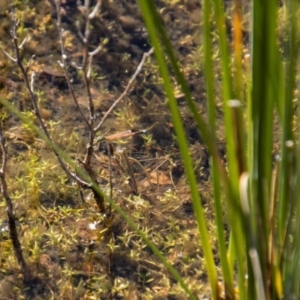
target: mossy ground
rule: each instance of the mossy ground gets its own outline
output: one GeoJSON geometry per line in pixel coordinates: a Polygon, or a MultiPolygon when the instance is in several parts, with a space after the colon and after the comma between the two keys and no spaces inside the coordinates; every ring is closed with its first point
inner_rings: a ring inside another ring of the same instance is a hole
{"type": "MultiPolygon", "coordinates": [[[[6,224],[5,202],[0,203],[1,230],[0,241],[0,299],[187,299],[186,295],[138,234],[113,210],[109,217],[100,214],[91,194],[87,191],[82,191],[66,176],[49,147],[14,116],[2,108],[8,147],[9,161],[7,173],[10,194],[14,202],[19,229],[19,234],[25,258],[36,278],[25,287],[8,236],[6,224]]],[[[131,129],[139,130],[149,129],[146,133],[133,136],[130,140],[121,140],[113,146],[126,149],[111,160],[113,168],[109,168],[109,157],[104,153],[105,145],[94,153],[93,166],[103,190],[110,194],[109,179],[111,175],[113,185],[112,198],[141,228],[177,270],[200,300],[210,296],[201,247],[201,242],[194,219],[189,191],[174,134],[170,115],[154,58],[150,57],[146,63],[129,93],[116,108],[104,124],[101,134],[105,135],[131,129]],[[129,169],[124,159],[125,150],[138,188],[134,191],[130,183],[129,169]]],[[[23,52],[25,62],[34,54],[35,59],[29,70],[37,72],[36,86],[42,115],[54,141],[75,160],[83,157],[89,132],[75,107],[57,62],[60,57],[60,51],[54,2],[45,0],[19,3],[14,13],[21,20],[18,32],[20,39],[30,36],[23,52]]],[[[102,16],[92,21],[90,46],[93,50],[104,38],[108,41],[104,50],[94,59],[91,90],[97,114],[99,120],[123,91],[145,52],[150,47],[142,19],[135,1],[103,1],[102,16]]],[[[200,111],[206,114],[205,86],[201,70],[200,7],[198,1],[157,1],[189,85],[200,111]]],[[[214,250],[217,263],[218,257],[212,201],[208,154],[201,142],[201,138],[178,88],[177,97],[187,134],[214,250]]],[[[29,97],[17,67],[0,52],[0,80],[1,94],[27,115],[32,115],[29,97]]],[[[82,56],[82,44],[78,36],[75,21],[79,21],[83,29],[83,17],[75,1],[62,1],[64,37],[69,62],[80,64],[82,56]]],[[[73,79],[73,86],[82,110],[88,115],[88,103],[85,87],[80,73],[70,66],[73,79]]],[[[8,9],[1,12],[1,43],[3,48],[13,55],[13,46],[9,35],[11,23],[8,9]]],[[[222,130],[222,121],[218,121],[220,152],[225,154],[222,130]]],[[[217,106],[218,120],[222,118],[222,112],[217,106]]]]}

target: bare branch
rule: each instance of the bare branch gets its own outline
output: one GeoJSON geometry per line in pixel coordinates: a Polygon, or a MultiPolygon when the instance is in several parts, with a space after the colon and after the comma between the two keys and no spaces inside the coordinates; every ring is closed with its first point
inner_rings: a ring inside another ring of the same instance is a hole
{"type": "Polygon", "coordinates": [[[94,55],[98,54],[103,48],[101,43],[94,51],[88,53],[90,57],[91,56],[96,56],[94,55]]]}
{"type": "MultiPolygon", "coordinates": [[[[37,101],[36,96],[33,91],[29,82],[26,71],[23,66],[21,57],[18,44],[16,32],[16,23],[13,23],[13,28],[12,33],[14,45],[14,47],[16,54],[16,59],[12,60],[17,63],[20,69],[27,89],[30,95],[31,102],[34,110],[35,115],[42,129],[48,140],[49,140],[53,143],[46,126],[41,116],[38,105],[37,101]]],[[[91,184],[83,180],[75,173],[70,171],[69,169],[58,153],[55,149],[52,149],[58,160],[62,168],[66,173],[66,174],[74,180],[77,181],[84,186],[89,187],[91,187],[91,184]]]]}
{"type": "Polygon", "coordinates": [[[92,64],[93,56],[89,56],[88,64],[87,73],[86,75],[88,80],[90,80],[92,69],[92,64]]]}
{"type": "Polygon", "coordinates": [[[60,1],[56,1],[57,21],[57,26],[59,34],[59,37],[61,45],[61,49],[62,61],[60,62],[61,61],[58,62],[61,68],[63,69],[67,83],[69,89],[71,93],[71,95],[76,107],[78,110],[87,126],[90,128],[90,124],[88,120],[80,107],[72,85],[66,68],[66,61],[67,55],[66,57],[65,51],[62,33],[61,21],[60,6],[60,1]]]}
{"type": "Polygon", "coordinates": [[[144,64],[147,58],[152,54],[154,49],[152,47],[148,52],[144,53],[142,59],[135,72],[128,83],[125,89],[118,99],[116,100],[105,114],[102,119],[99,123],[94,129],[95,132],[99,131],[99,130],[109,115],[119,102],[126,96],[132,85],[137,76],[141,71],[144,64]]]}
{"type": "MultiPolygon", "coordinates": [[[[75,104],[83,118],[89,130],[89,142],[86,148],[86,151],[84,159],[81,163],[92,179],[97,182],[96,178],[92,170],[91,165],[91,160],[93,153],[94,149],[93,149],[95,137],[94,127],[95,111],[91,90],[90,85],[90,78],[92,70],[92,60],[93,56],[97,54],[102,49],[102,45],[98,46],[97,49],[90,53],[89,52],[90,21],[91,18],[95,16],[100,7],[101,1],[98,2],[90,16],[89,13],[89,0],[85,0],[84,7],[84,14],[86,19],[84,36],[82,35],[79,22],[75,23],[77,27],[79,36],[82,40],[84,44],[83,55],[82,67],[78,67],[75,63],[73,63],[77,68],[82,70],[84,80],[88,98],[89,106],[89,117],[87,118],[79,106],[78,102],[69,79],[68,74],[66,68],[66,57],[62,35],[61,20],[59,2],[56,6],[58,18],[57,25],[59,32],[61,44],[61,48],[62,60],[61,65],[65,73],[67,80],[68,86],[75,104]]],[[[92,188],[95,200],[101,212],[105,212],[104,198],[96,192],[92,185],[91,189],[92,188]]]]}
{"type": "Polygon", "coordinates": [[[14,252],[21,269],[21,271],[24,277],[24,282],[28,282],[32,279],[32,275],[30,270],[27,265],[24,258],[20,241],[19,241],[16,223],[16,219],[14,213],[13,204],[12,200],[9,195],[7,185],[6,178],[5,174],[8,157],[7,152],[3,130],[3,125],[1,120],[0,123],[0,146],[2,154],[2,162],[0,172],[0,178],[1,192],[6,202],[7,207],[6,210],[8,218],[8,225],[10,238],[12,243],[14,252]]]}

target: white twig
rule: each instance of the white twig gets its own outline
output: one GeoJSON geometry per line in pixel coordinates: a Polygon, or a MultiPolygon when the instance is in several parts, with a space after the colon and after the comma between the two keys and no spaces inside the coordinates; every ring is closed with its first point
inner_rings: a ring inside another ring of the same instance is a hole
{"type": "Polygon", "coordinates": [[[153,53],[154,49],[152,47],[148,52],[144,53],[142,59],[135,72],[128,83],[125,89],[118,99],[116,100],[105,114],[102,119],[99,123],[94,129],[95,133],[96,132],[100,129],[104,122],[112,111],[121,100],[126,96],[132,85],[137,76],[141,71],[144,64],[147,58],[153,53]]]}
{"type": "Polygon", "coordinates": [[[0,48],[5,55],[11,60],[15,63],[17,62],[17,59],[12,57],[13,56],[9,55],[0,45],[0,48]]]}
{"type": "Polygon", "coordinates": [[[19,47],[17,48],[22,49],[24,45],[27,41],[28,40],[28,36],[27,35],[19,46],[19,47]]]}
{"type": "Polygon", "coordinates": [[[99,10],[100,10],[101,5],[102,1],[100,0],[98,0],[98,1],[92,12],[88,15],[88,17],[90,20],[94,18],[99,10]]]}
{"type": "Polygon", "coordinates": [[[88,56],[93,56],[99,53],[102,49],[102,44],[100,44],[94,51],[87,53],[90,55],[88,56]]]}
{"type": "MultiPolygon", "coordinates": [[[[15,22],[13,25],[12,35],[16,54],[16,59],[11,58],[13,62],[17,63],[21,71],[27,90],[28,90],[35,115],[42,129],[48,140],[54,143],[50,136],[50,135],[42,118],[40,112],[38,105],[36,96],[33,91],[32,87],[34,82],[33,77],[31,79],[31,85],[29,82],[26,71],[23,65],[20,53],[19,45],[18,44],[16,31],[17,25],[15,22]]],[[[91,187],[91,184],[86,182],[79,177],[76,173],[70,171],[68,167],[61,157],[59,153],[53,148],[52,149],[58,160],[62,168],[66,173],[69,177],[78,182],[84,186],[91,187]]]]}

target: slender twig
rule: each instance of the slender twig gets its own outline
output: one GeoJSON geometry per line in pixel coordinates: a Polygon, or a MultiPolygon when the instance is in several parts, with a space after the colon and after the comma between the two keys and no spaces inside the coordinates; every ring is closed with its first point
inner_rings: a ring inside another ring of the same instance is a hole
{"type": "Polygon", "coordinates": [[[67,83],[69,89],[77,110],[78,110],[87,126],[90,127],[89,121],[88,120],[79,105],[77,98],[67,71],[67,66],[66,61],[67,57],[64,45],[63,35],[63,31],[61,23],[60,5],[61,5],[60,0],[55,0],[57,15],[57,26],[59,34],[59,38],[61,46],[61,59],[63,60],[58,62],[61,68],[63,69],[67,83]]]}
{"type": "MultiPolygon", "coordinates": [[[[11,56],[0,47],[4,54],[14,62],[17,64],[21,71],[27,90],[28,90],[35,115],[46,137],[52,142],[53,141],[50,136],[46,126],[41,116],[37,101],[36,95],[34,93],[31,87],[33,84],[32,82],[30,85],[27,75],[26,71],[23,65],[22,60],[20,53],[20,48],[18,44],[16,31],[17,23],[15,19],[12,13],[13,23],[13,28],[11,32],[15,50],[16,58],[14,58],[11,56]]],[[[60,164],[62,168],[69,177],[83,185],[87,187],[91,187],[91,184],[83,180],[73,172],[71,172],[56,150],[52,149],[60,164]]]]}
{"type": "Polygon", "coordinates": [[[130,178],[131,183],[132,181],[133,191],[136,196],[138,193],[138,187],[137,182],[136,182],[134,173],[129,162],[129,160],[125,151],[123,151],[123,157],[126,163],[128,171],[130,178]]]}
{"type": "MultiPolygon", "coordinates": [[[[111,200],[113,196],[113,190],[112,173],[112,156],[113,152],[112,145],[108,142],[110,141],[106,141],[106,145],[109,158],[109,178],[110,192],[110,196],[111,200]]],[[[112,213],[111,212],[111,205],[110,203],[108,210],[109,210],[108,214],[112,213]]]]}
{"type": "Polygon", "coordinates": [[[21,244],[18,237],[16,222],[12,200],[9,195],[7,186],[6,177],[5,175],[8,157],[7,152],[3,130],[3,125],[1,120],[0,123],[0,146],[2,154],[2,160],[0,172],[0,176],[1,192],[6,202],[7,207],[6,210],[8,218],[8,225],[10,238],[12,242],[14,252],[21,269],[21,271],[24,277],[24,282],[29,282],[32,277],[30,270],[27,265],[23,256],[21,244]]]}
{"type": "Polygon", "coordinates": [[[116,100],[105,114],[102,119],[99,123],[94,129],[95,132],[99,131],[101,127],[109,115],[120,101],[126,96],[132,85],[134,81],[138,75],[141,71],[144,64],[147,58],[152,54],[154,49],[152,47],[148,52],[144,53],[142,59],[135,72],[128,83],[125,89],[118,99],[116,100]]]}
{"type": "Polygon", "coordinates": [[[88,98],[89,106],[89,143],[87,147],[85,157],[83,161],[84,168],[89,168],[93,151],[93,147],[95,136],[95,134],[93,130],[94,126],[95,112],[95,108],[94,103],[92,97],[90,85],[91,64],[93,55],[89,56],[89,49],[90,27],[90,20],[96,16],[96,14],[100,8],[101,3],[102,2],[98,0],[97,4],[93,12],[89,15],[89,0],[85,0],[85,15],[86,23],[85,21],[84,44],[83,59],[82,64],[83,76],[86,88],[88,98]]]}
{"type": "Polygon", "coordinates": [[[88,19],[90,19],[90,20],[94,18],[95,17],[97,13],[100,9],[102,2],[103,1],[99,0],[98,1],[92,12],[88,15],[88,19]]]}
{"type": "MultiPolygon", "coordinates": [[[[84,4],[85,26],[85,30],[84,34],[81,33],[79,21],[76,23],[78,34],[82,41],[84,46],[83,49],[83,57],[82,66],[77,67],[76,63],[72,63],[76,68],[82,70],[83,77],[87,93],[89,106],[89,117],[86,117],[79,105],[76,97],[67,71],[66,62],[67,57],[64,45],[61,22],[60,5],[60,0],[56,0],[57,20],[57,24],[61,45],[62,60],[60,64],[64,71],[68,86],[75,104],[88,128],[89,134],[89,141],[86,150],[85,157],[81,163],[93,181],[97,182],[97,179],[91,167],[91,159],[94,151],[93,147],[94,147],[95,134],[94,129],[95,109],[90,84],[90,77],[92,70],[92,58],[102,50],[102,45],[98,46],[95,51],[89,52],[90,23],[90,20],[95,17],[101,6],[102,1],[98,0],[97,4],[89,15],[89,0],[85,0],[84,4]]],[[[101,212],[105,212],[104,200],[92,186],[95,200],[101,212]]]]}
{"type": "Polygon", "coordinates": [[[78,34],[82,41],[84,46],[83,51],[83,57],[82,66],[77,66],[75,62],[73,64],[76,68],[82,70],[82,71],[87,93],[89,105],[89,118],[87,118],[79,106],[79,105],[72,86],[69,79],[69,76],[66,69],[66,53],[64,47],[62,32],[61,22],[60,5],[60,1],[56,1],[57,19],[57,25],[59,33],[61,46],[62,61],[60,64],[64,71],[65,75],[67,79],[67,83],[73,99],[77,108],[82,116],[89,130],[89,142],[87,146],[85,156],[82,162],[84,167],[88,172],[91,168],[90,167],[91,160],[93,153],[93,148],[95,137],[94,127],[95,113],[95,109],[90,86],[90,78],[92,70],[92,64],[93,56],[99,53],[102,49],[102,45],[100,45],[93,51],[89,53],[90,22],[91,19],[95,18],[96,14],[100,9],[102,1],[99,0],[94,8],[90,14],[89,11],[89,1],[85,0],[84,6],[85,26],[85,30],[83,35],[81,31],[79,22],[77,24],[78,34]]]}

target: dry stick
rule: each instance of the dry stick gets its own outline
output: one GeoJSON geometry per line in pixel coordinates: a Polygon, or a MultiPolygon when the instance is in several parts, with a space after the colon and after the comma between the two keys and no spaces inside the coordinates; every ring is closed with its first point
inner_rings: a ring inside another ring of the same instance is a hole
{"type": "Polygon", "coordinates": [[[0,146],[2,154],[2,163],[0,171],[1,193],[2,193],[7,205],[6,212],[7,212],[8,220],[9,235],[13,245],[13,249],[18,262],[21,268],[21,271],[24,277],[24,283],[28,282],[32,279],[32,275],[24,259],[20,242],[18,238],[17,228],[16,224],[16,220],[14,212],[12,200],[9,195],[8,192],[6,178],[5,174],[8,157],[7,156],[7,149],[5,144],[5,140],[3,132],[3,125],[0,120],[0,146]]]}
{"type": "Polygon", "coordinates": [[[84,45],[84,52],[82,65],[83,75],[88,96],[89,104],[89,122],[90,126],[89,139],[89,143],[87,148],[85,157],[83,163],[86,169],[90,167],[91,159],[93,152],[93,148],[95,136],[94,128],[95,112],[94,103],[92,97],[90,86],[90,78],[92,66],[92,60],[93,56],[99,52],[103,47],[99,47],[95,50],[99,49],[98,52],[94,52],[90,53],[88,52],[90,32],[90,20],[95,17],[101,5],[101,1],[98,0],[97,4],[91,14],[89,14],[89,0],[85,0],[85,15],[86,21],[85,26],[84,41],[83,39],[84,45]]]}
{"type": "MultiPolygon", "coordinates": [[[[84,35],[81,33],[79,24],[77,24],[78,30],[78,34],[82,41],[84,46],[84,50],[82,66],[78,67],[75,63],[71,64],[78,69],[82,70],[87,93],[88,97],[89,105],[89,118],[86,117],[83,112],[79,106],[77,98],[75,95],[66,67],[66,60],[67,56],[65,51],[62,33],[63,30],[61,24],[60,4],[61,4],[59,0],[56,1],[57,19],[57,26],[58,28],[61,46],[62,62],[58,62],[63,69],[67,80],[68,87],[71,92],[72,97],[74,102],[76,106],[83,118],[88,127],[89,131],[89,142],[87,146],[84,160],[80,161],[85,169],[93,180],[97,183],[97,179],[91,168],[91,159],[94,151],[93,147],[95,138],[95,133],[93,129],[94,128],[95,110],[90,85],[90,77],[92,66],[92,59],[96,54],[102,50],[102,45],[92,52],[88,52],[89,45],[90,27],[90,20],[95,17],[101,5],[101,0],[98,1],[91,14],[89,14],[89,1],[85,0],[85,16],[86,20],[85,27],[85,31],[84,35]]],[[[92,187],[94,198],[101,212],[105,212],[104,198],[92,187]]]]}
{"type": "MultiPolygon", "coordinates": [[[[84,44],[84,52],[82,65],[83,75],[88,97],[89,105],[89,142],[86,151],[85,157],[83,161],[83,166],[89,173],[92,179],[97,182],[97,179],[92,170],[90,165],[92,156],[94,151],[94,147],[95,133],[93,129],[94,127],[95,113],[95,109],[90,87],[90,78],[92,67],[92,60],[93,56],[97,54],[102,49],[101,45],[94,51],[90,53],[88,51],[89,46],[90,28],[90,20],[95,17],[101,5],[101,0],[98,0],[97,4],[94,8],[91,14],[89,14],[89,0],[85,0],[85,16],[86,20],[85,25],[85,30],[83,42],[84,44]]],[[[97,191],[93,189],[94,198],[101,212],[105,212],[105,208],[104,199],[97,191]]]]}
{"type": "MultiPolygon", "coordinates": [[[[132,174],[129,174],[129,181],[128,179],[129,184],[131,187],[134,195],[137,195],[138,191],[137,192],[137,187],[136,183],[134,179],[135,178],[130,175],[132,174]]],[[[117,164],[121,171],[125,174],[127,174],[126,170],[125,169],[121,164],[120,160],[116,157],[114,158],[117,163],[117,164]]]]}
{"type": "MultiPolygon", "coordinates": [[[[0,47],[0,48],[6,56],[18,65],[21,71],[26,87],[29,92],[32,105],[34,109],[34,112],[43,131],[48,140],[54,143],[50,136],[45,124],[41,116],[37,102],[36,97],[31,87],[28,80],[26,72],[23,66],[22,61],[20,54],[20,49],[21,49],[18,45],[16,31],[17,22],[13,19],[13,25],[12,36],[15,50],[16,54],[16,58],[14,58],[7,53],[4,49],[0,47]]],[[[62,168],[69,177],[78,182],[84,186],[89,188],[93,185],[87,182],[86,182],[79,177],[74,173],[70,171],[65,163],[60,156],[58,152],[54,149],[52,149],[60,164],[62,168]]],[[[20,44],[23,45],[24,41],[20,44]]]]}
{"type": "Polygon", "coordinates": [[[63,30],[61,26],[61,22],[60,5],[61,5],[60,0],[55,1],[57,13],[57,25],[61,47],[61,53],[62,61],[60,62],[61,61],[58,62],[61,68],[63,69],[69,90],[70,90],[72,98],[75,104],[76,108],[80,113],[83,119],[86,124],[90,129],[91,130],[89,122],[79,105],[76,95],[70,80],[69,75],[66,68],[66,59],[67,57],[66,52],[64,46],[63,37],[63,33],[62,35],[63,30]]]}
{"type": "MultiPolygon", "coordinates": [[[[89,128],[90,134],[89,142],[85,157],[82,163],[86,170],[92,175],[90,171],[90,164],[93,151],[93,146],[95,138],[95,134],[101,127],[106,119],[115,107],[125,96],[128,92],[137,76],[141,71],[147,57],[148,57],[154,52],[152,47],[148,52],[143,54],[143,57],[135,72],[121,95],[114,103],[106,113],[98,125],[93,129],[95,120],[94,105],[92,98],[90,87],[90,76],[93,56],[102,50],[101,44],[97,49],[92,52],[88,52],[90,30],[89,32],[90,20],[95,17],[101,5],[102,1],[98,0],[96,5],[91,13],[89,15],[89,0],[85,0],[84,6],[85,8],[85,15],[86,19],[85,34],[83,35],[78,27],[78,34],[84,45],[84,53],[82,67],[77,67],[76,64],[72,64],[79,69],[82,69],[89,100],[89,109],[90,119],[88,120],[84,115],[78,104],[78,102],[71,85],[66,70],[66,66],[65,62],[67,57],[63,46],[63,42],[61,25],[60,4],[61,0],[56,0],[57,18],[58,18],[57,25],[59,29],[61,43],[62,59],[61,65],[64,69],[68,85],[75,103],[89,128]]],[[[97,204],[101,206],[101,210],[104,211],[104,206],[103,199],[98,199],[98,193],[94,193],[97,204]]]]}
{"type": "Polygon", "coordinates": [[[94,105],[91,92],[90,85],[90,76],[91,72],[92,58],[102,50],[102,45],[99,45],[93,52],[88,52],[90,30],[89,32],[90,20],[95,17],[97,13],[100,8],[102,1],[98,0],[98,1],[91,14],[88,14],[88,3],[85,3],[86,20],[86,24],[85,35],[82,34],[79,27],[79,24],[77,25],[78,29],[78,34],[82,41],[84,45],[84,49],[83,62],[81,67],[74,62],[73,61],[72,66],[79,70],[83,70],[84,79],[88,96],[89,102],[89,120],[85,115],[80,107],[68,74],[66,67],[66,59],[67,57],[64,45],[61,22],[60,5],[61,5],[60,0],[55,0],[57,15],[57,24],[61,46],[62,61],[57,61],[63,70],[66,78],[67,84],[76,107],[80,113],[84,121],[89,128],[90,136],[85,157],[82,163],[85,168],[89,170],[91,158],[93,153],[93,147],[95,136],[93,129],[94,125],[94,105]],[[88,70],[87,67],[87,62],[89,56],[88,70]]]}
{"type": "Polygon", "coordinates": [[[125,152],[125,150],[122,154],[126,162],[127,168],[128,168],[128,172],[130,177],[130,181],[132,182],[132,185],[134,189],[134,191],[133,191],[136,196],[138,193],[138,187],[137,183],[135,179],[134,173],[131,167],[127,156],[125,152]]]}
{"type": "MultiPolygon", "coordinates": [[[[112,153],[113,155],[112,145],[108,142],[110,141],[106,141],[106,145],[109,157],[109,179],[110,193],[110,197],[112,200],[113,196],[113,190],[112,173],[112,153]]],[[[112,208],[110,203],[108,210],[108,215],[112,214],[111,213],[112,208]]]]}
{"type": "Polygon", "coordinates": [[[99,131],[99,130],[109,115],[118,103],[125,97],[132,85],[138,74],[140,73],[145,62],[147,57],[148,57],[153,53],[154,49],[152,47],[148,52],[144,53],[142,59],[135,72],[128,83],[124,91],[117,100],[116,100],[105,114],[102,119],[99,123],[94,129],[95,132],[99,131]]]}

